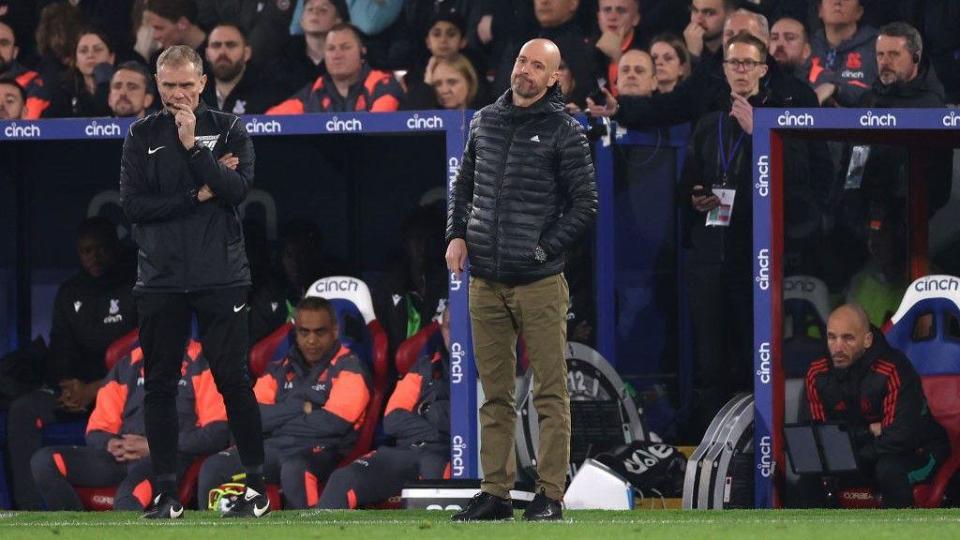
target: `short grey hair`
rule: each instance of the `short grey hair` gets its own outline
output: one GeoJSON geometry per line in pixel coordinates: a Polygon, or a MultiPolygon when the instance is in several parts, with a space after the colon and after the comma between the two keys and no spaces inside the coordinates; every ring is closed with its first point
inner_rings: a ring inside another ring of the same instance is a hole
{"type": "Polygon", "coordinates": [[[757,37],[768,43],[770,35],[768,19],[764,15],[742,8],[728,14],[724,22],[724,30],[725,30],[731,18],[736,15],[746,15],[752,17],[758,26],[762,35],[757,37]]]}
{"type": "Polygon", "coordinates": [[[203,76],[203,63],[198,53],[192,48],[186,45],[177,45],[164,50],[160,55],[157,61],[157,69],[158,73],[162,66],[181,66],[190,63],[198,76],[203,76]]]}
{"type": "Polygon", "coordinates": [[[917,29],[905,22],[898,21],[887,24],[880,29],[879,35],[904,38],[906,42],[906,47],[910,54],[919,56],[922,54],[923,44],[921,35],[917,29]]]}

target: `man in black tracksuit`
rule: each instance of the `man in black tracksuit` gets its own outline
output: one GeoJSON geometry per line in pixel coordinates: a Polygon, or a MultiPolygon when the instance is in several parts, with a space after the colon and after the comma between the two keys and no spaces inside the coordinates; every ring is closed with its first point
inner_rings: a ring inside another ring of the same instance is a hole
{"type": "MultiPolygon", "coordinates": [[[[913,502],[912,485],[930,478],[950,452],[949,440],[943,428],[932,416],[925,397],[919,376],[908,359],[900,352],[888,345],[880,332],[870,327],[866,313],[857,305],[845,305],[838,308],[830,315],[827,326],[827,343],[831,356],[812,363],[806,375],[805,389],[799,409],[799,421],[813,423],[838,422],[845,423],[852,434],[861,472],[875,481],[882,497],[882,506],[892,508],[910,507],[913,502]]],[[[818,498],[816,493],[807,493],[813,499],[818,498]]]]}
{"type": "Polygon", "coordinates": [[[269,509],[262,477],[263,445],[260,415],[247,373],[248,324],[247,305],[250,276],[237,208],[251,188],[254,168],[253,146],[239,118],[231,114],[211,111],[198,100],[205,82],[200,57],[188,46],[173,46],[162,53],[158,61],[158,88],[165,108],[133,124],[124,143],[120,184],[123,209],[133,225],[133,236],[140,248],[137,283],[134,289],[140,316],[140,341],[145,353],[146,379],[145,414],[146,435],[149,440],[158,495],[145,517],[181,517],[182,506],[174,497],[176,486],[176,445],[178,429],[175,402],[181,355],[190,334],[191,318],[196,315],[201,340],[220,394],[224,396],[230,429],[247,473],[246,493],[225,516],[263,516],[269,509]]]}
{"type": "Polygon", "coordinates": [[[7,418],[7,449],[16,507],[21,510],[39,510],[42,502],[34,484],[29,465],[31,457],[40,446],[43,426],[59,421],[85,420],[93,407],[97,392],[107,371],[104,362],[105,352],[114,341],[128,333],[137,326],[136,308],[131,291],[133,274],[121,261],[120,248],[114,224],[102,217],[92,217],[83,222],[78,231],[77,244],[82,270],[59,286],[54,302],[49,351],[44,367],[44,387],[21,396],[11,403],[7,418]]]}
{"type": "Polygon", "coordinates": [[[440,333],[434,335],[424,348],[417,361],[397,384],[387,404],[383,420],[385,433],[396,440],[395,447],[383,446],[332,473],[321,496],[318,508],[323,509],[352,509],[382,502],[400,493],[405,482],[421,479],[449,478],[450,449],[449,354],[449,310],[444,310],[440,333]]]}

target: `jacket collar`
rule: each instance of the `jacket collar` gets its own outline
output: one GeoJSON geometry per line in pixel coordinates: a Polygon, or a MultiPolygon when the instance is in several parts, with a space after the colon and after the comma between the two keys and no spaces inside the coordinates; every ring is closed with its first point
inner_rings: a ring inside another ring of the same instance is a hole
{"type": "Polygon", "coordinates": [[[308,364],[298,346],[295,343],[291,348],[289,354],[290,359],[306,374],[313,370],[320,368],[319,372],[321,373],[327,369],[334,358],[338,355],[342,348],[341,340],[336,340],[328,353],[323,356],[317,363],[312,366],[308,364]]]}

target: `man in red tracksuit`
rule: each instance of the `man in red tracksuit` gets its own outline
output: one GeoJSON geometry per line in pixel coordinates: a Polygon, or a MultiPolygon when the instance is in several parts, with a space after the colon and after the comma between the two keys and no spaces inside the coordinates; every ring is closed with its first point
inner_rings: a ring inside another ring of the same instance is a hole
{"type": "MultiPolygon", "coordinates": [[[[148,506],[153,498],[153,487],[149,479],[151,472],[150,450],[146,440],[143,412],[144,382],[142,349],[137,348],[129,355],[118,361],[106,376],[104,386],[98,391],[96,405],[87,425],[86,446],[62,446],[42,448],[35,453],[31,461],[31,467],[37,487],[49,510],[84,510],[74,486],[99,487],[119,484],[113,505],[116,510],[141,511],[148,506]]],[[[182,365],[177,402],[180,430],[178,445],[179,474],[183,473],[196,458],[222,450],[229,442],[226,411],[198,342],[191,341],[182,365]]]]}
{"type": "Polygon", "coordinates": [[[318,506],[322,509],[352,509],[381,502],[399,493],[405,483],[413,480],[448,478],[450,473],[449,370],[449,310],[444,310],[440,333],[430,340],[415,364],[397,385],[387,405],[384,420],[384,431],[397,441],[394,447],[381,447],[333,473],[328,480],[318,506]]]}
{"type": "MultiPolygon", "coordinates": [[[[341,458],[354,444],[370,398],[370,379],[367,369],[356,355],[340,343],[336,314],[328,299],[309,297],[298,302],[294,319],[296,343],[284,360],[269,364],[265,374],[258,379],[253,391],[259,403],[265,439],[264,479],[272,483],[280,483],[285,501],[284,508],[304,508],[316,505],[319,499],[317,482],[323,482],[336,467],[341,458]]],[[[234,481],[243,471],[235,447],[207,459],[201,469],[198,490],[198,501],[208,500],[216,508],[220,485],[234,481]]]]}

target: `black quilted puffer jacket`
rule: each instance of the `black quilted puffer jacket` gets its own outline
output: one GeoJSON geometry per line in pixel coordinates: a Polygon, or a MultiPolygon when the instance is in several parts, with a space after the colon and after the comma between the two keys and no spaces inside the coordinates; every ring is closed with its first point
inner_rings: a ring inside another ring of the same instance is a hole
{"type": "Polygon", "coordinates": [[[466,148],[459,172],[453,183],[448,208],[446,241],[462,237],[467,244],[471,275],[509,285],[530,283],[563,271],[565,253],[581,235],[593,220],[597,211],[597,199],[594,168],[588,142],[580,124],[563,110],[562,95],[555,84],[544,97],[529,107],[514,107],[510,89],[494,103],[480,110],[472,120],[466,148]],[[546,255],[546,262],[539,262],[534,255],[539,244],[546,255]]]}

